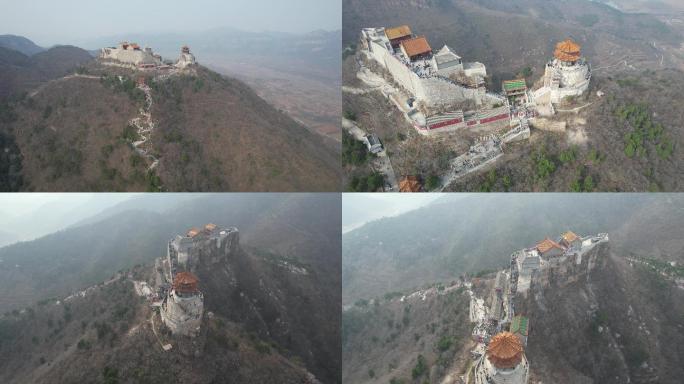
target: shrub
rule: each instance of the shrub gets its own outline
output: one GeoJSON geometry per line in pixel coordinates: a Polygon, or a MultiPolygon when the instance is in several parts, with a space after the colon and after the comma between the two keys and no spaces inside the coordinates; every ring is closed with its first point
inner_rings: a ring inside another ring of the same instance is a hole
{"type": "Polygon", "coordinates": [[[344,118],[348,120],[356,121],[357,120],[357,116],[355,112],[347,110],[345,110],[343,114],[344,118]]]}
{"type": "Polygon", "coordinates": [[[416,379],[422,376],[426,372],[428,368],[424,357],[421,353],[421,355],[418,355],[417,363],[416,364],[412,370],[412,376],[415,380],[416,379]]]}
{"type": "Polygon", "coordinates": [[[434,175],[429,175],[426,180],[425,187],[428,191],[436,189],[440,184],[440,180],[438,176],[434,175]]]}
{"type": "Polygon", "coordinates": [[[440,352],[443,352],[447,350],[452,346],[453,342],[453,341],[452,337],[448,336],[444,336],[437,342],[437,347],[440,352]]]}
{"type": "Polygon", "coordinates": [[[367,160],[368,156],[368,152],[366,146],[362,142],[355,139],[352,135],[345,131],[343,131],[342,144],[342,159],[343,165],[351,164],[357,166],[364,164],[367,160]]]}
{"type": "Polygon", "coordinates": [[[103,369],[103,375],[104,383],[107,384],[119,384],[118,371],[116,368],[112,368],[107,366],[103,369]]]}
{"type": "Polygon", "coordinates": [[[43,119],[48,119],[51,114],[53,110],[52,106],[51,105],[47,105],[44,110],[43,113],[43,119]]]}

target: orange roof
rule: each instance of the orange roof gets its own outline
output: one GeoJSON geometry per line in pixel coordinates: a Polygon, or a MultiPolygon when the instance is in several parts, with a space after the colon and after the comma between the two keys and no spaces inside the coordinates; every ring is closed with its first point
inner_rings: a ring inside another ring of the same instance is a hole
{"type": "Polygon", "coordinates": [[[424,54],[431,53],[432,50],[427,40],[424,36],[420,36],[415,38],[402,41],[401,44],[409,58],[424,54]]]}
{"type": "Polygon", "coordinates": [[[214,223],[210,223],[205,225],[205,229],[209,230],[210,231],[214,230],[215,228],[216,230],[217,225],[213,224],[214,223]]]}
{"type": "Polygon", "coordinates": [[[562,238],[569,243],[579,239],[579,236],[572,232],[572,231],[568,231],[562,234],[562,238]]]}
{"type": "Polygon", "coordinates": [[[542,254],[547,252],[554,248],[561,249],[559,250],[564,250],[564,248],[559,244],[548,238],[546,238],[546,239],[537,244],[536,248],[542,254]]]}
{"type": "Polygon", "coordinates": [[[421,187],[419,180],[416,176],[406,176],[400,180],[399,184],[399,188],[400,192],[419,192],[421,187]]]}
{"type": "Polygon", "coordinates": [[[489,360],[495,367],[503,369],[508,368],[512,368],[518,365],[521,361],[524,353],[522,345],[518,337],[509,332],[503,332],[494,336],[491,340],[487,348],[487,356],[489,360]]]}
{"type": "Polygon", "coordinates": [[[187,236],[190,237],[194,237],[198,235],[201,231],[200,229],[196,228],[192,228],[187,232],[187,236]]]}
{"type": "Polygon", "coordinates": [[[555,49],[554,56],[558,59],[562,61],[566,61],[571,62],[579,60],[581,53],[581,47],[576,43],[570,39],[565,40],[557,44],[555,49]]]}
{"type": "Polygon", "coordinates": [[[412,35],[412,31],[408,25],[402,25],[402,26],[390,28],[385,29],[385,33],[387,37],[389,40],[393,40],[405,37],[409,37],[412,35]]]}
{"type": "Polygon", "coordinates": [[[173,289],[179,292],[184,293],[193,293],[198,291],[197,285],[199,281],[197,277],[193,274],[189,272],[178,272],[174,277],[173,285],[173,289]]]}

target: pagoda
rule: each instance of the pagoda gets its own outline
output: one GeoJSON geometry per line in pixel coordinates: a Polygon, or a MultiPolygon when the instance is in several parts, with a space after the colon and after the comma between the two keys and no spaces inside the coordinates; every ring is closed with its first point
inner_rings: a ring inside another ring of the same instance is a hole
{"type": "Polygon", "coordinates": [[[511,332],[502,332],[492,337],[488,345],[485,353],[476,364],[475,373],[475,384],[528,384],[529,365],[525,356],[523,346],[519,338],[511,332]]]}
{"type": "Polygon", "coordinates": [[[570,39],[567,39],[563,41],[558,43],[554,52],[554,57],[566,65],[572,65],[581,59],[581,46],[570,39]]]}

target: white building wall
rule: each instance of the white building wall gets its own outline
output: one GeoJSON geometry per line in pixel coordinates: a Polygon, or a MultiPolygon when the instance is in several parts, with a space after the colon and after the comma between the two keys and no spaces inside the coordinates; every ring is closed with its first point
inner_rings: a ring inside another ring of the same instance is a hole
{"type": "Polygon", "coordinates": [[[527,384],[528,380],[528,373],[529,367],[525,356],[523,355],[522,361],[514,369],[498,369],[492,365],[485,355],[483,364],[491,379],[491,383],[498,384],[527,384]]]}
{"type": "Polygon", "coordinates": [[[477,105],[481,104],[483,94],[476,89],[472,89],[458,86],[445,80],[438,78],[433,77],[429,78],[421,78],[419,79],[421,86],[424,90],[424,98],[428,105],[435,106],[449,105],[456,103],[461,103],[467,100],[471,100],[475,101],[477,105]]]}
{"type": "Polygon", "coordinates": [[[464,72],[466,76],[471,77],[478,76],[483,77],[483,78],[487,76],[486,67],[485,65],[479,62],[474,62],[472,63],[466,63],[464,67],[464,72]]]}
{"type": "Polygon", "coordinates": [[[419,76],[412,71],[395,57],[383,46],[374,42],[371,42],[371,47],[372,57],[374,58],[390,72],[396,82],[407,90],[418,99],[425,99],[425,94],[419,76]]]}
{"type": "Polygon", "coordinates": [[[188,336],[196,336],[199,332],[203,311],[203,297],[201,293],[190,297],[181,297],[176,295],[175,291],[171,291],[168,296],[166,301],[160,312],[162,320],[174,335],[177,334],[188,336]]]}

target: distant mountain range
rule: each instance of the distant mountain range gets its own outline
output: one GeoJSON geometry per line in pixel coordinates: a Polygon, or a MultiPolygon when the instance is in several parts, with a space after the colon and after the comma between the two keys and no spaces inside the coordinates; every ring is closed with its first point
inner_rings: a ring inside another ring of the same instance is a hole
{"type": "Polygon", "coordinates": [[[90,53],[82,49],[71,46],[59,46],[37,52],[30,55],[4,46],[0,46],[0,99],[21,92],[25,92],[36,87],[49,80],[66,75],[77,66],[93,59],[90,53]]]}
{"type": "Polygon", "coordinates": [[[17,51],[27,56],[31,56],[38,53],[45,51],[45,48],[39,46],[30,40],[22,36],[10,35],[0,35],[0,47],[1,47],[17,51]]]}

